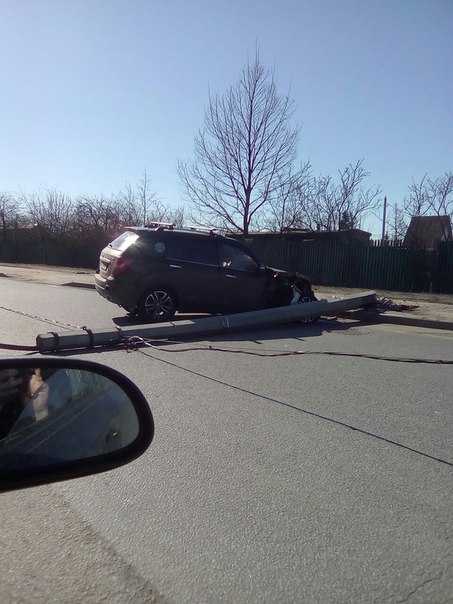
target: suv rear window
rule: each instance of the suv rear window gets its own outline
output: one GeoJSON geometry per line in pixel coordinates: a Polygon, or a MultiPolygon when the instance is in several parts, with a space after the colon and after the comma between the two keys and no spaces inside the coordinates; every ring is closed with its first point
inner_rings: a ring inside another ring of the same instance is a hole
{"type": "Polygon", "coordinates": [[[138,234],[128,231],[126,231],[119,236],[110,243],[111,247],[120,251],[124,251],[127,250],[129,246],[136,242],[139,236],[138,234]]]}

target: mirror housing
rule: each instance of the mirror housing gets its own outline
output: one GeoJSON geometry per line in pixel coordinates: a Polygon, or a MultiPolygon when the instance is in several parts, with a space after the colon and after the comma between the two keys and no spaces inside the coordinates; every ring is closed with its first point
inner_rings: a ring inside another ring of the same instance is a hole
{"type": "Polygon", "coordinates": [[[133,461],[149,447],[154,435],[154,422],[150,408],[144,396],[133,382],[117,371],[103,365],[89,361],[47,357],[28,357],[0,358],[0,492],[39,485],[107,471],[133,461]]]}

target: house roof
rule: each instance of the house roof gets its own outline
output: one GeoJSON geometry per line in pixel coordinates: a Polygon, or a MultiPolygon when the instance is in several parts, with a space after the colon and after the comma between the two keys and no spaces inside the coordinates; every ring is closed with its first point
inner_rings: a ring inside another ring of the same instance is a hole
{"type": "Polygon", "coordinates": [[[247,238],[251,239],[270,240],[283,238],[287,240],[296,240],[300,241],[307,240],[313,241],[334,240],[352,240],[369,241],[372,233],[358,229],[349,229],[338,231],[314,231],[307,229],[288,229],[281,233],[265,232],[249,232],[247,238]]]}
{"type": "Polygon", "coordinates": [[[404,239],[404,246],[411,247],[422,247],[426,249],[433,249],[438,241],[452,240],[452,230],[451,221],[449,216],[413,216],[404,239]]]}

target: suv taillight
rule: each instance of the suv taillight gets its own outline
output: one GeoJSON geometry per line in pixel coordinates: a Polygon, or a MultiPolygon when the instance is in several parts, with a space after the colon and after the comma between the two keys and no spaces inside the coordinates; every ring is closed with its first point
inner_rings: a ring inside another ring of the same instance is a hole
{"type": "Polygon", "coordinates": [[[132,264],[132,260],[128,258],[118,257],[114,262],[111,273],[112,276],[115,277],[117,276],[125,270],[132,264]]]}

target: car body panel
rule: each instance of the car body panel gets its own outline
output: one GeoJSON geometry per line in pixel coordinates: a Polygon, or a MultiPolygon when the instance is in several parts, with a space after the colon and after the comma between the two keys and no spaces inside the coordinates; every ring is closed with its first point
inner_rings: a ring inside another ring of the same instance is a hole
{"type": "Polygon", "coordinates": [[[128,227],[124,233],[101,251],[99,269],[94,279],[97,292],[110,301],[124,307],[130,312],[135,312],[142,296],[153,288],[167,289],[175,296],[177,310],[181,312],[199,312],[216,313],[239,312],[290,304],[292,297],[292,285],[299,281],[308,296],[315,299],[309,279],[303,275],[266,267],[242,242],[213,233],[167,228],[128,227]]]}

